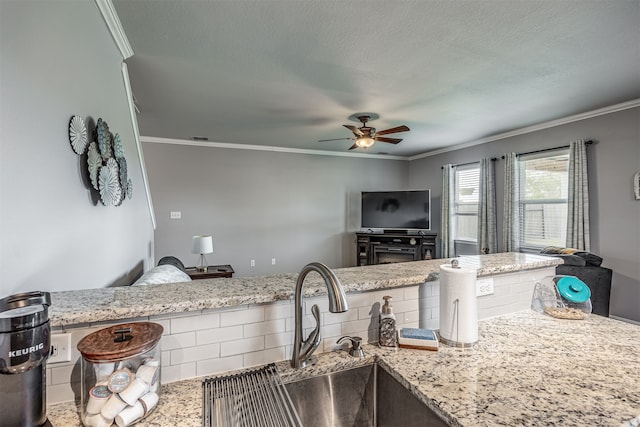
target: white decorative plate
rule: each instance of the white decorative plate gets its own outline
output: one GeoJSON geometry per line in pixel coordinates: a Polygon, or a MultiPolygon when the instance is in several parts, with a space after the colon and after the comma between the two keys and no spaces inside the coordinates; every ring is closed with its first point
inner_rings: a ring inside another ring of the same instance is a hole
{"type": "Polygon", "coordinates": [[[108,158],[106,165],[100,168],[98,179],[100,196],[102,203],[106,206],[118,205],[122,200],[122,188],[119,182],[118,164],[114,158],[108,158]]]}
{"type": "Polygon", "coordinates": [[[102,164],[102,159],[98,151],[97,145],[94,141],[89,144],[87,164],[88,162],[88,169],[91,182],[92,185],[95,190],[99,190],[98,181],[98,171],[102,164]]]}
{"type": "Polygon", "coordinates": [[[72,148],[76,154],[81,155],[83,154],[86,148],[87,144],[87,129],[84,120],[80,117],[76,115],[71,118],[69,125],[69,140],[71,144],[72,148]]]}

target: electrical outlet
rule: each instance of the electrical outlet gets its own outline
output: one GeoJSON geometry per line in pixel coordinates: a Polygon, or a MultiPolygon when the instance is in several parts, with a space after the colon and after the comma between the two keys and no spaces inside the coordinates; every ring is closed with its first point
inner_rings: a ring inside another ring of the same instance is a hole
{"type": "Polygon", "coordinates": [[[276,258],[272,258],[271,263],[272,265],[276,265],[276,258]]]}
{"type": "Polygon", "coordinates": [[[181,219],[181,211],[171,211],[170,214],[170,219],[181,219]]]}
{"type": "Polygon", "coordinates": [[[476,295],[479,296],[489,295],[494,294],[494,287],[493,278],[483,278],[481,279],[477,279],[476,284],[476,295]]]}
{"type": "Polygon", "coordinates": [[[67,362],[71,361],[71,333],[64,333],[60,334],[51,334],[51,351],[47,363],[51,364],[67,362]]]}
{"type": "Polygon", "coordinates": [[[250,262],[250,266],[253,267],[255,267],[255,261],[253,258],[250,262]]]}

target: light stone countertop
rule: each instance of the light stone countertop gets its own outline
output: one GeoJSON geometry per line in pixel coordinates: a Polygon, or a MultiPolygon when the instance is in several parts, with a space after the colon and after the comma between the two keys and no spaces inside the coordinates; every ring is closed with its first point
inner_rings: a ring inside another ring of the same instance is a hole
{"type": "MultiPolygon", "coordinates": [[[[283,380],[287,382],[377,361],[418,398],[454,426],[544,426],[551,425],[574,426],[637,426],[640,419],[640,327],[635,325],[591,314],[586,320],[561,320],[527,310],[479,322],[479,341],[473,348],[461,349],[442,346],[438,352],[401,349],[397,351],[366,345],[366,359],[354,359],[344,351],[319,354],[315,365],[294,371],[285,360],[277,364],[283,380]]],[[[135,425],[142,427],[201,426],[202,377],[163,385],[160,404],[153,414],[135,425]]],[[[54,427],[81,426],[75,403],[68,402],[49,406],[46,411],[54,427]]]]}
{"type": "MultiPolygon", "coordinates": [[[[52,327],[57,327],[80,324],[166,314],[197,311],[208,309],[263,303],[292,299],[298,273],[254,277],[209,279],[180,283],[53,292],[49,316],[52,327]]],[[[434,259],[434,260],[333,269],[346,292],[365,291],[414,285],[438,279],[440,265],[448,263],[449,259],[434,259]]],[[[500,253],[487,255],[459,257],[460,265],[477,269],[477,275],[482,276],[548,267],[563,263],[561,259],[547,256],[518,253],[500,253]]],[[[306,297],[326,294],[327,290],[319,275],[311,274],[306,278],[303,290],[306,297]]]]}

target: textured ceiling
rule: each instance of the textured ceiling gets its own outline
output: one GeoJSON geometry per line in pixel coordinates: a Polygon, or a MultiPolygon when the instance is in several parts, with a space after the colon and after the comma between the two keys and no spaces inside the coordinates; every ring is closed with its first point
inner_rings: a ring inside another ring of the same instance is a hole
{"type": "Polygon", "coordinates": [[[640,98],[640,0],[592,1],[396,1],[262,0],[198,1],[112,0],[135,54],[127,60],[132,87],[141,113],[137,116],[142,136],[189,140],[193,136],[206,136],[213,142],[339,151],[346,151],[352,141],[316,142],[321,139],[352,136],[342,124],[357,124],[348,119],[356,112],[375,112],[381,117],[369,125],[381,129],[406,124],[412,131],[388,136],[405,138],[398,146],[379,142],[365,152],[409,156],[477,140],[523,127],[640,98]]]}

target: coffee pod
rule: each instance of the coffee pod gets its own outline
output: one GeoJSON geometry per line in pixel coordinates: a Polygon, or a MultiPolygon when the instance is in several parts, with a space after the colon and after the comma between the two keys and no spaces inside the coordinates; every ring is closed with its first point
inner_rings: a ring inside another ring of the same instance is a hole
{"type": "Polygon", "coordinates": [[[143,363],[145,365],[157,367],[161,366],[159,360],[155,358],[149,357],[144,360],[143,363]]]}
{"type": "Polygon", "coordinates": [[[154,409],[158,402],[159,398],[158,393],[150,392],[140,397],[139,402],[143,405],[144,409],[144,416],[146,416],[154,409]]]}
{"type": "Polygon", "coordinates": [[[94,387],[90,389],[89,394],[89,398],[87,402],[86,409],[87,414],[99,414],[108,399],[112,394],[110,390],[104,385],[100,385],[94,387]]]}
{"type": "Polygon", "coordinates": [[[122,400],[118,395],[119,394],[113,393],[109,398],[103,407],[101,411],[102,416],[108,419],[113,420],[128,404],[122,400]]]}
{"type": "Polygon", "coordinates": [[[143,405],[139,402],[135,402],[135,404],[126,408],[119,414],[115,418],[115,422],[118,427],[126,427],[131,425],[137,420],[141,418],[144,414],[144,409],[143,405]]]}
{"type": "Polygon", "coordinates": [[[158,378],[159,368],[155,366],[143,364],[138,369],[136,373],[136,377],[140,379],[146,383],[150,385],[154,384],[158,378]]]}
{"type": "Polygon", "coordinates": [[[119,397],[129,405],[134,405],[138,399],[149,391],[149,385],[145,382],[139,378],[135,378],[128,386],[126,389],[119,393],[119,397]]]}
{"type": "Polygon", "coordinates": [[[115,365],[112,361],[111,363],[99,363],[94,365],[94,371],[96,380],[96,384],[106,382],[115,369],[115,365]]]}
{"type": "Polygon", "coordinates": [[[108,387],[111,392],[115,393],[119,393],[128,387],[134,377],[132,373],[127,369],[122,369],[114,372],[109,376],[108,383],[108,387]]]}
{"type": "Polygon", "coordinates": [[[85,427],[110,427],[114,421],[112,419],[108,419],[104,418],[101,414],[94,414],[90,415],[87,415],[84,420],[85,427]]]}

